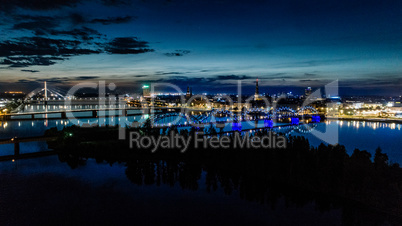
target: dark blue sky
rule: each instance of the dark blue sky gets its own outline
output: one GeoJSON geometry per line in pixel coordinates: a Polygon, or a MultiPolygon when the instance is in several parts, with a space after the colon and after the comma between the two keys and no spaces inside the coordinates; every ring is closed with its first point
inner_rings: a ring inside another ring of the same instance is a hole
{"type": "Polygon", "coordinates": [[[261,91],[270,93],[287,90],[300,91],[306,86],[318,87],[339,78],[342,94],[377,94],[402,95],[402,1],[345,1],[298,1],[294,0],[276,1],[260,1],[256,0],[242,1],[174,1],[78,0],[18,0],[14,1],[0,0],[0,91],[12,89],[28,90],[38,87],[42,81],[49,81],[54,86],[68,87],[82,81],[95,81],[104,80],[115,83],[120,90],[136,92],[143,82],[172,82],[182,87],[192,84],[194,92],[211,91],[233,92],[239,79],[251,90],[256,77],[260,79],[261,91]]]}

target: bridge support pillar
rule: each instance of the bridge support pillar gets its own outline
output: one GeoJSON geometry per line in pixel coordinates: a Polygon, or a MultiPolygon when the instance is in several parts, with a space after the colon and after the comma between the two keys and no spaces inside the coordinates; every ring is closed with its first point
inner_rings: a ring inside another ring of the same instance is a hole
{"type": "Polygon", "coordinates": [[[15,142],[14,145],[14,155],[17,156],[20,154],[20,143],[19,142],[15,142]]]}
{"type": "Polygon", "coordinates": [[[97,118],[98,117],[97,110],[93,110],[92,112],[92,116],[93,118],[97,118]]]}
{"type": "Polygon", "coordinates": [[[147,108],[143,110],[143,114],[150,114],[150,112],[151,112],[149,108],[147,108]]]}
{"type": "Polygon", "coordinates": [[[66,112],[61,112],[61,119],[67,119],[66,112]]]}
{"type": "Polygon", "coordinates": [[[122,116],[127,116],[127,109],[123,109],[122,112],[122,116]]]}

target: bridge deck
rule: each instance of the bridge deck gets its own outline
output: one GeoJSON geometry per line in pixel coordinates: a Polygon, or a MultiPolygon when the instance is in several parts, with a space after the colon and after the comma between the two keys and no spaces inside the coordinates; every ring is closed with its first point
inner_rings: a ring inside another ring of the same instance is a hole
{"type": "Polygon", "coordinates": [[[37,114],[48,114],[67,113],[82,112],[101,111],[109,111],[128,110],[141,110],[143,111],[169,109],[180,109],[182,108],[166,107],[157,107],[153,108],[105,108],[85,109],[65,110],[57,110],[53,111],[49,110],[50,111],[33,112],[13,113],[5,114],[2,116],[19,116],[37,114]]]}
{"type": "Polygon", "coordinates": [[[195,109],[175,107],[160,107],[148,108],[133,107],[129,108],[108,108],[88,109],[66,110],[62,111],[58,110],[54,111],[38,112],[33,112],[15,113],[0,115],[0,120],[7,121],[30,120],[58,119],[66,119],[70,117],[73,117],[77,119],[92,118],[112,117],[129,116],[139,116],[145,114],[158,113],[169,112],[169,110],[174,112],[183,111],[187,112],[191,111],[200,112],[210,111],[203,109],[195,109]],[[92,114],[89,116],[75,116],[74,113],[85,113],[87,112],[92,114]],[[129,113],[129,111],[136,111],[136,110],[140,112],[129,113]],[[21,118],[25,116],[31,116],[27,118],[21,118]],[[41,117],[34,117],[36,116],[43,116],[41,117]]]}

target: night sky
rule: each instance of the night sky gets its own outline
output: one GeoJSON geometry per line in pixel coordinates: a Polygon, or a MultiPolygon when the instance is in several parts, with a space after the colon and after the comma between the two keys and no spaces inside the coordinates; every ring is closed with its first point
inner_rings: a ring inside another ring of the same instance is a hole
{"type": "Polygon", "coordinates": [[[260,92],[270,92],[288,91],[301,92],[306,86],[319,87],[339,78],[342,94],[372,95],[377,94],[402,95],[402,1],[343,0],[331,1],[300,1],[296,0],[270,1],[250,0],[246,1],[206,0],[167,1],[81,0],[0,0],[0,91],[18,90],[29,91],[42,85],[42,81],[48,81],[51,86],[68,88],[79,82],[104,80],[115,83],[120,91],[137,93],[142,84],[152,82],[171,82],[184,88],[188,85],[193,86],[194,92],[235,92],[238,79],[243,81],[245,92],[253,92],[254,80],[259,77],[260,92]]]}

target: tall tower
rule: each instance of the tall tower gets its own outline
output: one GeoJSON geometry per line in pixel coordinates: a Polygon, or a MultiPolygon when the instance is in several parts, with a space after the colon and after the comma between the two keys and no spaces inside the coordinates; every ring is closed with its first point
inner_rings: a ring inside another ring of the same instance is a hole
{"type": "Polygon", "coordinates": [[[187,88],[186,98],[190,98],[191,97],[189,85],[187,88]]]}
{"type": "Polygon", "coordinates": [[[48,99],[47,92],[47,83],[45,80],[44,85],[44,89],[45,97],[45,101],[49,100],[48,99]]]}
{"type": "Polygon", "coordinates": [[[256,80],[256,86],[255,91],[254,100],[260,100],[259,92],[258,81],[258,77],[256,80]]]}
{"type": "Polygon", "coordinates": [[[148,98],[151,97],[150,90],[148,85],[144,85],[142,86],[143,92],[143,96],[144,98],[148,98]]]}
{"type": "Polygon", "coordinates": [[[312,94],[312,88],[311,87],[307,87],[305,90],[305,95],[306,97],[312,94]]]}

